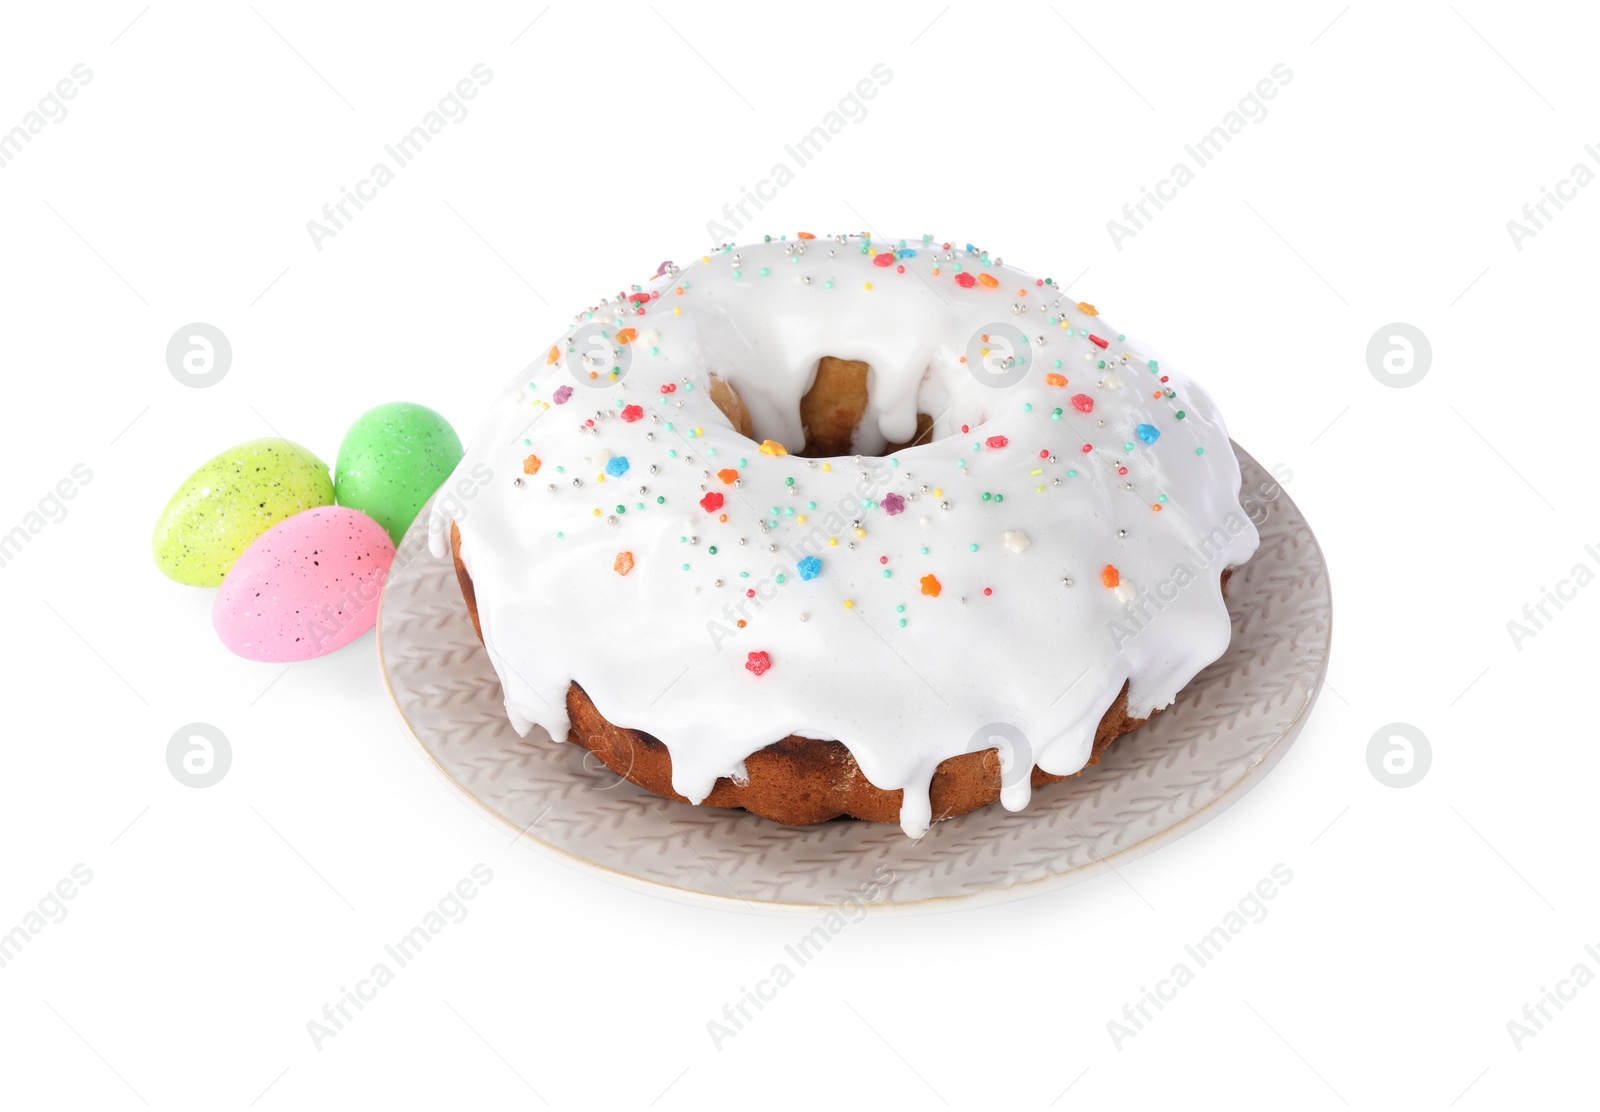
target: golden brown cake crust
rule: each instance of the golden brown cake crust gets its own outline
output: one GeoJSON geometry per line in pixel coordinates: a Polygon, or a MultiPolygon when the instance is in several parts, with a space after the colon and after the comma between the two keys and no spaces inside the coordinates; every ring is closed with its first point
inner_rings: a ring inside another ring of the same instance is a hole
{"type": "MultiPolygon", "coordinates": [[[[876,822],[898,822],[903,792],[883,790],[868,781],[844,743],[790,736],[757,750],[746,759],[747,783],[720,777],[702,805],[739,808],[787,825],[812,824],[845,815],[876,822]]],[[[657,795],[687,803],[672,787],[670,754],[663,743],[647,733],[608,722],[576,681],[567,692],[567,709],[572,725],[567,741],[586,748],[615,773],[657,795]]],[[[998,801],[1001,787],[1001,761],[996,748],[951,757],[939,764],[931,785],[932,814],[935,820],[957,816],[998,801]]],[[[1127,715],[1127,684],[1098,724],[1089,765],[1095,765],[1113,740],[1148,721],[1127,715]]],[[[473,626],[482,640],[473,583],[461,558],[460,530],[451,523],[451,543],[456,573],[473,626]]],[[[1034,767],[1031,779],[1034,787],[1067,779],[1034,767]]],[[[1225,586],[1230,572],[1222,572],[1225,586]]]]}

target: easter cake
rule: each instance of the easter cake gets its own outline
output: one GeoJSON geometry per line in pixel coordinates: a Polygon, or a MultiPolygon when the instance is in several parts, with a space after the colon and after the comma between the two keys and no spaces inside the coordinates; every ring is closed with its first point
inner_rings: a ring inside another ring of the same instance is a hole
{"type": "Polygon", "coordinates": [[[1221,593],[1229,571],[1252,556],[1259,538],[1239,500],[1240,467],[1212,400],[1048,279],[1031,277],[970,244],[801,234],[743,246],[723,245],[682,267],[664,262],[652,277],[578,314],[562,339],[509,386],[457,467],[474,493],[435,501],[428,533],[436,555],[452,554],[467,609],[499,678],[511,724],[581,745],[618,774],[667,799],[748,810],[781,823],[810,824],[843,815],[900,824],[908,835],[995,801],[1018,811],[1038,786],[1075,775],[1165,705],[1228,645],[1232,626],[1221,593]]]}

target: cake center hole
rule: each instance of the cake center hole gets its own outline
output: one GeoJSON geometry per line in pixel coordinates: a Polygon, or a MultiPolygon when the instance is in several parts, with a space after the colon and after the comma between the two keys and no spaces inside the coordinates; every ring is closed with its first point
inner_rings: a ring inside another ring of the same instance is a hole
{"type": "MultiPolygon", "coordinates": [[[[825,458],[856,455],[886,455],[932,440],[933,418],[919,411],[915,433],[909,440],[885,445],[858,445],[857,436],[868,405],[870,366],[864,361],[825,356],[820,359],[814,381],[800,401],[799,416],[805,439],[804,446],[784,445],[791,454],[805,458],[825,458]]],[[[749,411],[732,385],[713,377],[711,385],[711,398],[741,433],[758,441],[764,438],[753,428],[749,411]]]]}

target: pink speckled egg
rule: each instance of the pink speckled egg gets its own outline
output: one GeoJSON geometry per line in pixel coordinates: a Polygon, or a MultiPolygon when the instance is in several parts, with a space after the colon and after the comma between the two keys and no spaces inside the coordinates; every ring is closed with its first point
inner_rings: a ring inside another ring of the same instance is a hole
{"type": "Polygon", "coordinates": [[[367,515],[345,507],[325,506],[300,512],[276,524],[251,544],[230,568],[216,598],[213,613],[214,628],[227,648],[241,657],[264,662],[292,662],[321,656],[352,642],[375,624],[381,590],[396,552],[387,530],[367,515]]]}

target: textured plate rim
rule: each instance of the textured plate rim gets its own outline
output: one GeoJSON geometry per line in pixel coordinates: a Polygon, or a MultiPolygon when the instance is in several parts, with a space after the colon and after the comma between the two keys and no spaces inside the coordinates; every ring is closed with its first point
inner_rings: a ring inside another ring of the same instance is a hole
{"type": "MultiPolygon", "coordinates": [[[[1196,831],[1227,809],[1258,783],[1279,762],[1302,731],[1325,684],[1326,660],[1332,646],[1333,614],[1331,581],[1322,547],[1306,519],[1306,532],[1315,561],[1323,568],[1328,615],[1323,668],[1314,675],[1307,694],[1293,718],[1236,781],[1204,805],[1133,844],[1070,869],[1014,884],[901,902],[870,902],[863,905],[872,916],[916,914],[942,910],[967,910],[1021,901],[1098,877],[1196,831]]],[[[389,673],[384,647],[385,590],[374,627],[379,675],[397,720],[427,764],[494,825],[511,832],[542,855],[621,887],[677,903],[790,917],[837,910],[839,903],[757,899],[699,891],[627,873],[542,840],[494,809],[444,767],[422,739],[404,710],[389,673]]],[[[428,520],[432,498],[413,521],[412,530],[428,520]]],[[[1256,459],[1234,442],[1235,452],[1261,467],[1256,459]]],[[[1298,512],[1298,504],[1280,487],[1280,496],[1298,512]]],[[[658,810],[671,800],[652,802],[658,810]]]]}

